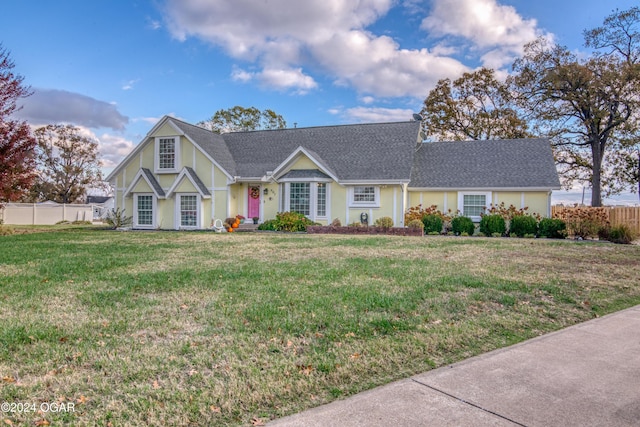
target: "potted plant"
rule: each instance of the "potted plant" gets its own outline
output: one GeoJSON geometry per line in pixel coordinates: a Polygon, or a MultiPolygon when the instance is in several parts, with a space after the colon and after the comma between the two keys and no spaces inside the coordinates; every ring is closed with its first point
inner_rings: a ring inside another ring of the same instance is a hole
{"type": "Polygon", "coordinates": [[[252,218],[253,220],[253,224],[258,224],[259,219],[260,218],[256,216],[252,218]]]}
{"type": "Polygon", "coordinates": [[[240,224],[243,224],[246,218],[244,216],[240,215],[236,215],[236,218],[239,220],[240,224]]]}

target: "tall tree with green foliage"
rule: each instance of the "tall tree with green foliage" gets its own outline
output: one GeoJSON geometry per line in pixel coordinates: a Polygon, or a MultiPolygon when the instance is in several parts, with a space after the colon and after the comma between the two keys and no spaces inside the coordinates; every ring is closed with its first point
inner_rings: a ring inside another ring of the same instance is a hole
{"type": "Polygon", "coordinates": [[[18,110],[17,99],[28,97],[31,93],[28,87],[23,85],[23,77],[13,73],[14,64],[10,57],[9,53],[0,43],[0,203],[19,200],[27,193],[35,177],[35,163],[33,153],[36,142],[26,122],[12,119],[11,114],[18,110]]]}
{"type": "Polygon", "coordinates": [[[282,129],[286,128],[286,121],[282,116],[269,109],[261,110],[254,107],[247,108],[240,106],[235,106],[231,108],[218,110],[210,119],[198,123],[198,125],[214,132],[219,133],[259,130],[282,129]]]}
{"type": "Polygon", "coordinates": [[[586,46],[598,49],[591,57],[583,58],[563,47],[541,38],[527,45],[523,56],[514,63],[514,74],[508,81],[519,95],[519,105],[531,114],[533,133],[550,137],[554,143],[556,158],[566,183],[578,180],[590,182],[592,191],[592,206],[601,206],[603,194],[615,194],[628,187],[616,170],[630,166],[624,161],[630,157],[619,154],[631,150],[639,144],[638,134],[640,115],[640,8],[634,7],[625,11],[615,11],[604,20],[603,26],[584,32],[586,46]]]}
{"type": "Polygon", "coordinates": [[[459,78],[453,81],[446,79],[440,80],[424,101],[424,105],[421,112],[423,118],[422,129],[426,136],[436,140],[477,140],[521,138],[529,136],[527,129],[527,121],[521,117],[515,106],[507,85],[496,78],[494,70],[483,68],[476,71],[465,73],[459,78]]]}
{"type": "Polygon", "coordinates": [[[81,134],[80,129],[71,125],[47,125],[36,130],[39,176],[31,190],[31,198],[35,201],[51,200],[61,203],[75,203],[82,202],[88,188],[102,186],[101,163],[98,157],[98,143],[94,140],[81,134]]]}

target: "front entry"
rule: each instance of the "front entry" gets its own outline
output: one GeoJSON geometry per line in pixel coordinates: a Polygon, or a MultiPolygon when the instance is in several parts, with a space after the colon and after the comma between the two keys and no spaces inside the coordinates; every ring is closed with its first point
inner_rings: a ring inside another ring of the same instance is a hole
{"type": "Polygon", "coordinates": [[[247,202],[248,209],[248,219],[251,219],[255,217],[260,217],[260,195],[261,191],[260,186],[248,186],[248,204],[247,202]]]}

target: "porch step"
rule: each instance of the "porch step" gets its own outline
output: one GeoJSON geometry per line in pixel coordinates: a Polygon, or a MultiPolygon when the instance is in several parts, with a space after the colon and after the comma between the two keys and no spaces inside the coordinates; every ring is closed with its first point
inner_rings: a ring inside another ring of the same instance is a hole
{"type": "Polygon", "coordinates": [[[258,224],[249,223],[246,222],[241,224],[233,231],[240,232],[252,232],[257,230],[258,226],[258,224]]]}

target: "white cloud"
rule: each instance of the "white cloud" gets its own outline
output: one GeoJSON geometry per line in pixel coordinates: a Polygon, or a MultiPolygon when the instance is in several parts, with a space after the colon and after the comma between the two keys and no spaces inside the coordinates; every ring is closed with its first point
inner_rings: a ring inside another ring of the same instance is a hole
{"type": "Polygon", "coordinates": [[[130,90],[134,88],[134,85],[140,81],[140,79],[135,79],[127,81],[122,87],[122,90],[130,90]]]}
{"type": "Polygon", "coordinates": [[[374,101],[375,103],[375,98],[370,96],[365,96],[361,98],[361,102],[365,104],[372,104],[374,101]]]}
{"type": "Polygon", "coordinates": [[[413,110],[409,109],[394,109],[374,107],[370,108],[366,107],[355,107],[347,109],[343,112],[349,119],[354,121],[371,123],[376,122],[390,122],[407,121],[412,120],[413,110]]]}
{"type": "Polygon", "coordinates": [[[14,115],[21,119],[29,121],[32,125],[40,125],[66,123],[93,128],[110,128],[116,130],[123,130],[130,119],[119,112],[116,105],[103,101],[97,100],[88,96],[62,90],[45,89],[35,88],[33,95],[24,99],[23,108],[14,115]]]}
{"type": "MultiPolygon", "coordinates": [[[[279,90],[292,90],[297,93],[305,93],[316,88],[318,84],[311,71],[328,74],[336,84],[355,88],[363,95],[374,95],[380,97],[424,97],[440,78],[455,78],[470,68],[451,56],[458,53],[451,43],[440,41],[431,49],[404,49],[393,38],[368,31],[369,26],[388,13],[392,7],[404,7],[406,11],[425,14],[423,3],[417,0],[307,0],[292,7],[290,0],[255,1],[251,0],[168,0],[164,9],[166,26],[173,36],[179,40],[195,37],[221,47],[233,58],[247,62],[257,67],[256,72],[235,68],[230,75],[234,81],[255,82],[279,90]]],[[[456,37],[464,39],[475,48],[473,55],[480,57],[487,65],[502,66],[511,61],[515,53],[520,52],[523,44],[537,36],[536,21],[523,19],[513,7],[497,5],[496,0],[434,0],[430,15],[423,20],[421,28],[436,37],[456,37]]]]}
{"type": "Polygon", "coordinates": [[[451,36],[460,37],[467,40],[476,48],[486,52],[482,56],[484,66],[499,68],[513,61],[514,57],[522,53],[522,47],[542,34],[535,19],[524,20],[512,6],[501,5],[495,0],[434,0],[431,13],[422,22],[421,28],[427,31],[433,36],[451,36]]]}
{"type": "Polygon", "coordinates": [[[95,138],[99,141],[99,149],[100,155],[104,168],[115,168],[128,154],[132,152],[135,146],[134,143],[121,136],[109,134],[105,134],[95,138]]]}

